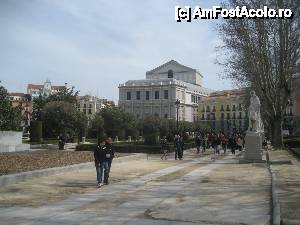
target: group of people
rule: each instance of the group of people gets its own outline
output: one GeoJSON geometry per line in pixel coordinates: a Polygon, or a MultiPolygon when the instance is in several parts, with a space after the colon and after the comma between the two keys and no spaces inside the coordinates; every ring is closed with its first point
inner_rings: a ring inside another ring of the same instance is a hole
{"type": "Polygon", "coordinates": [[[111,138],[107,138],[103,143],[97,145],[97,147],[94,152],[95,165],[96,169],[97,176],[98,188],[109,183],[109,175],[113,159],[115,155],[115,151],[112,147],[112,140],[111,138]]]}
{"type": "MultiPolygon", "coordinates": [[[[197,150],[197,153],[204,152],[211,147],[214,149],[215,154],[220,154],[221,149],[226,153],[227,149],[231,149],[231,153],[234,154],[236,150],[242,151],[244,144],[244,136],[239,133],[234,133],[228,136],[222,132],[217,133],[211,132],[204,133],[198,132],[195,138],[195,142],[197,150]]],[[[112,138],[107,138],[103,143],[99,143],[96,148],[94,152],[95,165],[97,174],[97,180],[99,188],[104,185],[109,183],[109,175],[113,159],[115,155],[115,152],[112,146],[112,138]]],[[[184,144],[183,137],[178,134],[174,135],[175,160],[183,160],[184,144]]],[[[168,150],[167,142],[167,138],[164,136],[161,140],[161,145],[163,153],[161,157],[162,161],[163,159],[167,160],[168,150]]]]}
{"type": "Polygon", "coordinates": [[[203,133],[198,133],[195,138],[195,142],[197,150],[197,153],[200,153],[201,148],[202,149],[202,153],[206,151],[206,149],[210,148],[211,147],[214,149],[216,154],[220,154],[221,149],[222,150],[226,153],[227,149],[231,149],[231,153],[234,154],[236,150],[242,151],[243,148],[245,143],[243,134],[238,133],[234,133],[230,135],[226,135],[225,133],[221,132],[217,133],[213,132],[209,132],[205,133],[201,132],[203,133]]]}
{"type": "MultiPolygon", "coordinates": [[[[177,133],[174,137],[175,156],[175,160],[182,160],[183,158],[184,146],[184,142],[182,136],[181,136],[178,134],[177,133]]],[[[165,135],[161,140],[161,146],[163,153],[163,155],[161,157],[162,161],[163,159],[167,160],[168,150],[167,143],[167,139],[165,135]]]]}

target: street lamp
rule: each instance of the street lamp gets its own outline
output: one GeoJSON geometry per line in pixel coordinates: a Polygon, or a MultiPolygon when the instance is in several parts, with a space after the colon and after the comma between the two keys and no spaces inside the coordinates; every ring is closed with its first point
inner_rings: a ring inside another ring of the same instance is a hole
{"type": "Polygon", "coordinates": [[[177,133],[179,130],[178,128],[179,114],[180,101],[178,98],[175,102],[175,104],[177,111],[177,133]]]}

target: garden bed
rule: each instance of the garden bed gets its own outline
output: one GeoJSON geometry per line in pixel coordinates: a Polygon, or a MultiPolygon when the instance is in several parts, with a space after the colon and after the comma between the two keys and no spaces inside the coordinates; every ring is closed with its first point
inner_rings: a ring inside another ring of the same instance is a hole
{"type": "Polygon", "coordinates": [[[94,161],[94,157],[92,152],[73,152],[69,151],[47,150],[41,150],[43,151],[25,152],[4,153],[0,153],[0,175],[4,175],[14,173],[43,169],[55,167],[61,167],[76,164],[94,161]]]}

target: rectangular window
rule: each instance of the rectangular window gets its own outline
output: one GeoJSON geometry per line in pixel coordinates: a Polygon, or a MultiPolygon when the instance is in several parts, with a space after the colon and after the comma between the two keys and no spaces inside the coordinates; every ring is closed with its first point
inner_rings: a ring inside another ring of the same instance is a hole
{"type": "Polygon", "coordinates": [[[159,91],[155,91],[155,99],[159,99],[159,91]]]}
{"type": "Polygon", "coordinates": [[[224,105],[221,105],[221,111],[224,111],[224,105]]]}
{"type": "Polygon", "coordinates": [[[234,104],[233,107],[232,111],[235,111],[236,110],[236,106],[234,104]]]}
{"type": "Polygon", "coordinates": [[[92,114],[92,112],[90,108],[88,111],[88,114],[92,114]]]}
{"type": "Polygon", "coordinates": [[[229,121],[230,117],[230,114],[228,112],[227,114],[227,118],[229,121]]]}
{"type": "Polygon", "coordinates": [[[240,102],[239,107],[239,111],[242,111],[242,104],[240,102]]]}
{"type": "Polygon", "coordinates": [[[242,117],[242,112],[239,112],[239,119],[243,118],[242,117]]]}
{"type": "Polygon", "coordinates": [[[226,110],[226,111],[230,111],[230,109],[229,105],[227,105],[226,110]]]}
{"type": "Polygon", "coordinates": [[[148,91],[146,91],[146,100],[149,100],[150,98],[150,92],[148,91]]]}
{"type": "Polygon", "coordinates": [[[221,119],[224,119],[224,113],[221,114],[221,119]]]}
{"type": "Polygon", "coordinates": [[[136,100],[140,100],[140,91],[136,91],[136,100]]]}
{"type": "Polygon", "coordinates": [[[165,118],[167,119],[168,118],[168,114],[165,114],[164,117],[165,118]]]}
{"type": "Polygon", "coordinates": [[[168,90],[164,90],[164,99],[168,99],[168,90]]]}
{"type": "Polygon", "coordinates": [[[131,92],[127,92],[127,100],[131,100],[131,92]]]}

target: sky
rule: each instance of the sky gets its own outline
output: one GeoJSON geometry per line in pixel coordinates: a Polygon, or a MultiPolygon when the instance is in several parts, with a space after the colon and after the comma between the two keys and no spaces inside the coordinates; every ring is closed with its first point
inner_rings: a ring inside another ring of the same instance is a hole
{"type": "Polygon", "coordinates": [[[114,100],[118,100],[118,85],[128,80],[145,79],[146,72],[172,59],[184,65],[197,69],[204,77],[204,86],[211,89],[220,90],[233,88],[232,83],[228,80],[222,80],[219,75],[222,74],[223,68],[216,64],[217,55],[216,48],[221,42],[216,30],[216,20],[197,20],[190,23],[185,22],[177,23],[174,18],[175,5],[183,6],[188,5],[193,6],[197,5],[208,8],[214,5],[220,5],[219,1],[213,0],[114,0],[0,0],[0,76],[1,84],[11,92],[26,92],[26,85],[30,83],[41,84],[48,78],[55,85],[63,85],[67,83],[79,90],[81,95],[89,94],[114,100]]]}

